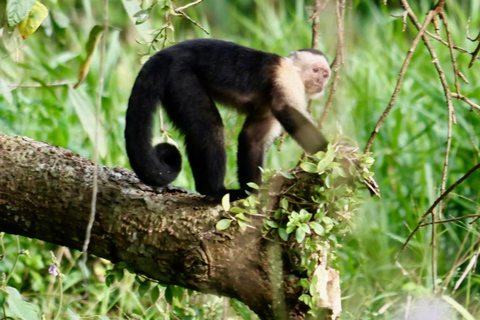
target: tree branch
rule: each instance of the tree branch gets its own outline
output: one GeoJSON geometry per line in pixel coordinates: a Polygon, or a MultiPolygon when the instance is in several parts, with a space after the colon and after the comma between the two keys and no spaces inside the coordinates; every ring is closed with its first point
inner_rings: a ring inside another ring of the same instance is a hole
{"type": "MultiPolygon", "coordinates": [[[[172,188],[154,189],[140,183],[133,173],[123,168],[109,168],[98,166],[98,193],[95,219],[92,230],[89,253],[117,262],[123,261],[129,264],[136,273],[142,274],[165,284],[173,284],[200,291],[235,297],[247,305],[263,319],[273,319],[272,290],[269,275],[270,266],[267,253],[267,241],[262,237],[260,220],[252,222],[254,227],[242,233],[234,226],[223,232],[216,232],[215,225],[224,213],[222,207],[192,193],[181,193],[172,188]]],[[[13,137],[0,134],[0,231],[35,238],[81,250],[89,217],[94,166],[91,161],[74,154],[71,151],[21,137],[13,137]]],[[[298,302],[298,292],[291,290],[285,293],[287,311],[292,310],[298,302]]]]}

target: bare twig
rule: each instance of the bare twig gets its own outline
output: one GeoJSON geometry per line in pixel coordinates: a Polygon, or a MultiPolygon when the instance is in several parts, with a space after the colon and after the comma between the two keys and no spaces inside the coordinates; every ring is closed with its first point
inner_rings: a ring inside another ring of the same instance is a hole
{"type": "MultiPolygon", "coordinates": [[[[460,221],[464,219],[472,218],[476,218],[480,217],[480,214],[470,214],[472,215],[467,215],[459,217],[447,219],[436,221],[435,224],[450,223],[448,222],[460,221]]],[[[434,222],[428,222],[421,224],[420,227],[423,227],[434,224],[432,223],[434,222]]]]}
{"type": "Polygon", "coordinates": [[[184,12],[184,10],[192,6],[194,6],[202,2],[204,0],[197,0],[182,7],[176,8],[174,10],[174,15],[181,15],[183,16],[207,34],[209,34],[209,32],[196,21],[194,20],[184,12]]]}
{"type": "Polygon", "coordinates": [[[18,88],[33,88],[42,87],[65,86],[72,85],[76,82],[72,81],[58,81],[50,83],[46,84],[38,83],[25,84],[21,83],[17,84],[8,84],[9,88],[12,90],[14,90],[18,88]]]}
{"type": "MultiPolygon", "coordinates": [[[[428,31],[426,31],[426,34],[432,38],[438,41],[447,46],[448,46],[448,42],[440,37],[428,31]]],[[[454,45],[453,48],[458,51],[462,53],[472,54],[472,52],[468,51],[468,50],[458,46],[454,45]]],[[[480,59],[477,55],[476,59],[480,59]]]]}
{"type": "MultiPolygon", "coordinates": [[[[364,153],[368,153],[370,150],[374,139],[380,128],[393,107],[399,92],[400,92],[402,83],[407,69],[413,55],[418,44],[420,40],[424,35],[427,28],[434,16],[438,14],[435,9],[429,12],[422,26],[416,25],[419,31],[417,35],[413,41],[402,66],[395,89],[389,104],[381,116],[376,125],[370,137],[366,147],[364,153]]],[[[402,4],[410,17],[412,17],[410,13],[414,14],[406,0],[401,0],[402,4]]],[[[443,0],[438,3],[443,3],[442,6],[444,5],[446,0],[443,0]]]]}
{"type": "Polygon", "coordinates": [[[330,91],[328,99],[321,117],[317,122],[318,122],[319,127],[322,127],[330,110],[332,106],[334,97],[336,92],[336,89],[340,75],[340,70],[341,66],[345,64],[344,45],[344,24],[345,16],[346,0],[336,0],[336,6],[337,28],[337,43],[336,56],[333,64],[332,69],[335,75],[332,82],[330,86],[330,91]]]}
{"type": "MultiPolygon", "coordinates": [[[[95,130],[93,163],[98,163],[99,157],[99,151],[98,144],[100,121],[100,113],[102,102],[102,98],[104,86],[104,74],[106,51],[106,44],[108,24],[108,0],[104,0],[103,17],[103,30],[100,55],[100,60],[99,79],[98,90],[96,100],[95,130]]],[[[90,240],[92,227],[95,220],[97,195],[98,191],[98,166],[94,166],[93,174],[91,208],[90,215],[86,231],[82,252],[82,274],[85,285],[88,285],[87,270],[88,248],[90,240]]],[[[87,290],[88,286],[85,286],[85,294],[87,297],[90,291],[87,290]]]]}
{"type": "Polygon", "coordinates": [[[451,96],[454,98],[456,98],[462,100],[468,104],[473,108],[480,110],[480,105],[477,104],[472,101],[466,97],[460,94],[452,93],[451,92],[451,96]]]}
{"type": "Polygon", "coordinates": [[[427,216],[433,212],[433,211],[437,206],[449,193],[466,179],[474,172],[478,169],[480,168],[480,163],[479,163],[473,167],[463,176],[452,185],[444,192],[442,193],[440,197],[436,199],[429,209],[427,211],[422,217],[416,228],[413,230],[403,245],[402,244],[401,252],[403,252],[415,233],[418,231],[424,222],[427,216]]]}
{"type": "Polygon", "coordinates": [[[440,14],[441,19],[442,19],[445,26],[448,42],[448,46],[450,50],[450,52],[453,68],[455,79],[455,84],[457,93],[460,93],[459,83],[458,80],[458,76],[459,72],[457,62],[454,54],[453,43],[451,36],[451,33],[448,24],[448,20],[446,15],[444,11],[443,10],[440,14]]]}

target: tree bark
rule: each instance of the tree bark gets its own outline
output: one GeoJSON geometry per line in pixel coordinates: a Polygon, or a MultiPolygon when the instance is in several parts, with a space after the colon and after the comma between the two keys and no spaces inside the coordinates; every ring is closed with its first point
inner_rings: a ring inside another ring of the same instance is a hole
{"type": "MultiPolygon", "coordinates": [[[[282,273],[281,258],[277,256],[278,261],[271,263],[272,253],[282,253],[279,245],[262,239],[261,220],[256,221],[243,233],[234,225],[224,232],[217,231],[214,226],[224,214],[222,207],[196,194],[180,192],[174,188],[153,189],[139,182],[134,173],[124,168],[111,168],[98,166],[98,191],[95,217],[88,253],[117,262],[127,262],[136,273],[143,274],[164,284],[173,284],[200,291],[237,298],[251,308],[262,319],[277,319],[287,317],[291,319],[304,318],[295,311],[298,307],[298,290],[281,282],[289,276],[282,273]],[[284,309],[283,316],[278,314],[278,309],[284,309]],[[280,275],[272,273],[275,268],[280,275]]],[[[94,163],[67,150],[23,137],[0,135],[0,231],[38,239],[81,250],[90,213],[94,163]]]]}

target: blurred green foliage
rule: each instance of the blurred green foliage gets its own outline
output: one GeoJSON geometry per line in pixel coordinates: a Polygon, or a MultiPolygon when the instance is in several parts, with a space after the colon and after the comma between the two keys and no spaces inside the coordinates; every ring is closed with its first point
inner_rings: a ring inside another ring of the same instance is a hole
{"type": "MultiPolygon", "coordinates": [[[[372,149],[376,161],[372,169],[382,191],[382,200],[371,199],[356,216],[355,229],[338,242],[343,245],[334,264],[341,274],[344,301],[342,319],[392,319],[395,313],[408,299],[432,292],[431,227],[424,227],[417,233],[404,253],[395,260],[401,246],[422,215],[439,195],[447,137],[448,113],[440,81],[425,46],[421,43],[414,55],[395,106],[377,136],[372,149]]],[[[0,43],[0,132],[25,136],[67,148],[86,157],[93,157],[94,107],[98,87],[99,53],[95,54],[85,82],[74,90],[80,68],[86,56],[85,45],[92,27],[103,23],[101,2],[86,0],[43,0],[50,13],[41,26],[17,50],[9,51],[0,43]]],[[[53,318],[59,303],[58,286],[47,270],[51,264],[49,251],[54,250],[62,262],[64,301],[61,318],[67,318],[67,310],[83,316],[103,315],[115,319],[223,319],[226,299],[155,285],[147,288],[128,273],[107,287],[103,281],[111,264],[103,260],[90,259],[89,300],[79,300],[83,289],[77,253],[35,240],[20,238],[21,249],[30,249],[30,257],[21,255],[8,283],[40,307],[47,319],[53,318]]],[[[390,100],[402,63],[417,31],[409,21],[404,33],[402,20],[389,15],[404,12],[396,2],[354,0],[348,3],[345,34],[347,58],[332,111],[323,130],[328,137],[342,133],[355,138],[362,149],[378,119],[390,100]]],[[[157,5],[146,23],[135,26],[126,9],[137,4],[136,0],[110,0],[105,67],[105,89],[102,96],[101,125],[99,144],[100,162],[108,166],[128,166],[123,137],[125,112],[130,90],[141,63],[140,53],[147,52],[147,45],[136,43],[150,38],[148,30],[162,25],[164,11],[157,5]]],[[[310,46],[311,26],[306,22],[311,12],[303,9],[310,1],[243,0],[235,1],[206,1],[185,11],[208,30],[213,37],[284,55],[296,49],[310,46]]],[[[479,246],[479,224],[470,219],[438,226],[437,251],[438,285],[476,317],[480,318],[480,280],[474,268],[454,293],[453,287],[479,246]]],[[[446,186],[451,185],[480,160],[480,115],[463,102],[453,101],[457,123],[454,127],[446,186]]],[[[446,9],[454,43],[471,51],[477,46],[465,38],[465,30],[469,16],[472,37],[477,34],[480,23],[480,1],[448,1],[446,9]]],[[[480,213],[480,173],[476,172],[450,195],[443,213],[444,218],[480,213]]],[[[331,61],[335,55],[336,41],[335,9],[329,5],[320,16],[320,48],[331,61]]],[[[236,184],[235,162],[236,138],[243,118],[223,109],[229,157],[227,183],[236,184]]],[[[470,83],[460,83],[462,94],[480,103],[480,62],[468,69],[469,55],[455,52],[459,67],[470,83]]],[[[289,168],[296,164],[301,151],[288,137],[281,153],[272,147],[268,156],[268,168],[289,168]]],[[[185,19],[173,19],[175,41],[208,36],[185,19]]],[[[5,257],[0,262],[0,272],[10,273],[17,254],[16,237],[5,235],[5,257]]],[[[432,40],[452,91],[454,82],[449,49],[441,43],[432,40]]],[[[244,319],[255,318],[243,305],[231,299],[227,314],[244,319]]],[[[175,185],[193,188],[193,180],[187,161],[175,185]]],[[[431,6],[431,1],[410,1],[420,21],[431,6]]],[[[319,116],[326,97],[317,102],[315,116],[319,116]]],[[[167,129],[181,146],[182,140],[167,123],[167,129]]],[[[0,291],[0,303],[5,296],[0,291]]]]}

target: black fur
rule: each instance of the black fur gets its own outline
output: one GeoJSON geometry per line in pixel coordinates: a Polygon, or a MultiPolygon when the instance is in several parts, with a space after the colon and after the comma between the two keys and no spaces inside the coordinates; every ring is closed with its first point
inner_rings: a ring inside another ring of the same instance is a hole
{"type": "Polygon", "coordinates": [[[131,165],[142,182],[154,186],[163,186],[173,181],[177,176],[181,167],[181,158],[177,148],[167,144],[161,144],[152,149],[151,142],[152,121],[159,102],[176,127],[185,135],[186,148],[198,192],[219,199],[226,193],[231,193],[231,199],[235,200],[246,196],[247,182],[261,183],[261,174],[259,167],[263,166],[264,156],[271,141],[267,141],[272,127],[278,119],[289,133],[297,132],[301,126],[308,122],[307,126],[310,130],[312,125],[299,111],[291,111],[292,107],[281,103],[273,108],[273,101],[284,94],[275,88],[274,73],[280,62],[281,56],[244,47],[230,42],[210,39],[199,39],[186,41],[160,51],[148,60],[140,72],[133,87],[127,112],[125,136],[127,151],[131,165]],[[239,138],[238,159],[238,170],[240,189],[236,190],[225,189],[224,182],[226,167],[226,155],[222,120],[214,102],[218,101],[248,114],[239,138]]]}

